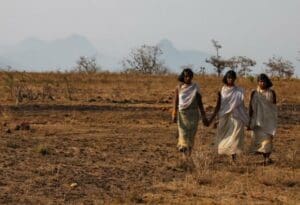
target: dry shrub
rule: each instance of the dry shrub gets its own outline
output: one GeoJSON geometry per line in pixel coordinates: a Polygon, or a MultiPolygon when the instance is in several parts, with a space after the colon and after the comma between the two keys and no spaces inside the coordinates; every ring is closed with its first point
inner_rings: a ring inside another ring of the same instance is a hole
{"type": "MultiPolygon", "coordinates": [[[[143,103],[171,103],[170,96],[178,83],[177,76],[173,74],[165,75],[147,75],[131,73],[129,74],[103,72],[90,75],[83,75],[79,73],[70,72],[66,73],[30,73],[8,72],[0,72],[3,77],[4,86],[2,99],[8,98],[20,101],[25,99],[29,102],[33,100],[37,101],[46,99],[58,101],[61,99],[62,104],[67,100],[87,101],[89,99],[95,99],[99,96],[107,101],[124,101],[125,99],[129,102],[133,101],[143,103]],[[20,99],[16,98],[21,95],[20,99]],[[24,95],[29,97],[22,97],[24,95]]],[[[205,106],[214,106],[217,98],[217,92],[222,88],[222,79],[212,75],[196,75],[194,79],[200,86],[202,97],[205,106]]],[[[280,99],[285,98],[287,102],[299,102],[299,97],[296,91],[300,89],[299,84],[299,80],[293,79],[293,81],[274,81],[274,87],[280,99]],[[296,93],[293,95],[286,95],[287,87],[290,93],[296,93]]],[[[249,99],[250,91],[256,87],[256,82],[245,78],[238,78],[237,84],[246,89],[246,103],[249,99]]]]}
{"type": "Polygon", "coordinates": [[[134,191],[129,194],[129,198],[131,203],[145,203],[145,202],[142,195],[140,195],[142,194],[136,191],[134,191]]]}
{"type": "Polygon", "coordinates": [[[63,78],[65,86],[65,95],[67,99],[72,100],[73,100],[73,94],[75,90],[71,82],[67,76],[64,76],[63,78]]]}
{"type": "Polygon", "coordinates": [[[43,156],[51,154],[50,153],[50,149],[47,145],[43,144],[39,144],[35,149],[36,152],[42,154],[43,156]]]}
{"type": "Polygon", "coordinates": [[[257,177],[258,181],[262,184],[266,186],[277,186],[290,187],[299,186],[299,178],[298,180],[293,172],[286,172],[275,170],[266,170],[268,171],[264,171],[259,175],[257,177]]]}
{"type": "Polygon", "coordinates": [[[8,141],[7,143],[7,147],[14,149],[16,149],[20,147],[20,146],[17,142],[13,141],[8,141]]]}
{"type": "Polygon", "coordinates": [[[215,155],[211,152],[213,151],[200,151],[196,150],[193,159],[194,159],[195,167],[196,168],[194,174],[195,179],[198,184],[201,185],[208,185],[213,183],[213,177],[214,173],[213,172],[213,168],[215,165],[215,155]]]}

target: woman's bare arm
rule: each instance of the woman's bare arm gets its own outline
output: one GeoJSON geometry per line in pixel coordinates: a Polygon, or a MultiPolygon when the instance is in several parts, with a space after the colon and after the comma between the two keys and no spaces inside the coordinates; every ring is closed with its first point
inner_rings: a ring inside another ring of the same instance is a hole
{"type": "Polygon", "coordinates": [[[204,108],[202,100],[202,98],[201,94],[197,92],[197,100],[200,112],[202,117],[202,121],[205,126],[208,126],[208,122],[204,108]]]}
{"type": "Polygon", "coordinates": [[[251,94],[249,104],[249,114],[250,118],[251,118],[253,114],[253,110],[252,105],[253,98],[255,91],[252,91],[251,94]]]}
{"type": "Polygon", "coordinates": [[[277,99],[276,94],[274,90],[271,90],[271,91],[273,95],[273,104],[276,104],[277,103],[277,99]]]}
{"type": "Polygon", "coordinates": [[[252,105],[253,97],[255,93],[255,91],[252,91],[250,96],[249,107],[249,116],[250,120],[249,118],[249,124],[247,125],[247,129],[250,130],[250,127],[251,119],[253,115],[253,109],[252,105]]]}
{"type": "Polygon", "coordinates": [[[178,88],[176,88],[174,93],[173,102],[173,106],[172,117],[172,121],[175,122],[177,121],[178,103],[179,101],[178,92],[178,88]]]}
{"type": "Polygon", "coordinates": [[[219,111],[221,106],[221,94],[222,93],[218,92],[218,97],[214,112],[213,111],[213,116],[212,114],[210,121],[209,119],[209,124],[211,124],[211,123],[214,119],[219,111]]]}

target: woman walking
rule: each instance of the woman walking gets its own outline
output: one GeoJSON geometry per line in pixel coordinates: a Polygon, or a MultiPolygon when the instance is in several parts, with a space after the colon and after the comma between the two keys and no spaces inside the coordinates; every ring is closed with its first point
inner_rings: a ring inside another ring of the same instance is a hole
{"type": "Polygon", "coordinates": [[[250,100],[249,111],[250,120],[249,127],[252,131],[252,150],[253,152],[262,154],[264,158],[264,163],[265,165],[272,162],[270,158],[271,153],[273,145],[272,141],[276,131],[277,125],[277,114],[276,99],[276,95],[275,91],[271,89],[272,85],[273,85],[271,81],[266,74],[260,74],[257,79],[258,84],[257,89],[252,92],[250,100]]]}
{"type": "Polygon", "coordinates": [[[177,147],[183,154],[184,159],[187,160],[191,156],[192,150],[194,144],[194,140],[197,130],[199,118],[200,118],[199,113],[199,109],[200,111],[203,123],[207,126],[208,124],[207,120],[203,106],[201,95],[199,91],[199,86],[195,83],[192,82],[193,76],[193,71],[188,68],[183,70],[181,74],[179,75],[178,79],[180,83],[175,89],[174,104],[173,108],[172,117],[173,122],[178,122],[178,132],[179,134],[178,139],[178,143],[177,147]]]}
{"type": "Polygon", "coordinates": [[[223,79],[224,86],[222,87],[221,92],[218,93],[218,99],[216,107],[213,115],[209,122],[209,125],[217,114],[219,119],[217,128],[216,139],[216,143],[218,151],[218,154],[223,154],[228,155],[232,157],[233,163],[236,159],[236,155],[242,152],[243,148],[244,140],[244,126],[248,126],[248,116],[244,104],[244,91],[242,88],[235,86],[236,74],[233,70],[229,70],[225,75],[223,79]]]}

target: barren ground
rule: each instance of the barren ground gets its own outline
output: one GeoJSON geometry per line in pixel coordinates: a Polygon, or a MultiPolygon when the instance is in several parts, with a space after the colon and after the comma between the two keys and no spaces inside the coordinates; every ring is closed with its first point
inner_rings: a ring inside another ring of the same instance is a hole
{"type": "MultiPolygon", "coordinates": [[[[215,130],[212,126],[207,128],[199,124],[193,156],[195,168],[191,170],[180,163],[180,154],[176,149],[176,124],[170,123],[171,96],[176,84],[176,76],[157,77],[117,75],[113,74],[100,74],[94,77],[73,75],[53,74],[24,74],[16,73],[14,78],[17,85],[23,76],[22,86],[30,88],[32,93],[37,93],[48,85],[50,98],[25,99],[16,106],[14,96],[10,95],[8,81],[2,81],[1,96],[2,105],[0,147],[0,204],[131,204],[135,203],[160,204],[300,204],[300,163],[299,158],[300,136],[300,101],[299,96],[300,80],[287,81],[279,80],[274,82],[279,101],[279,129],[274,141],[273,165],[262,166],[262,157],[248,154],[247,150],[250,142],[250,133],[246,133],[245,154],[239,156],[237,165],[231,165],[227,157],[216,155],[213,145],[215,130]],[[68,82],[64,80],[65,75],[69,78],[68,82]]],[[[220,80],[215,77],[199,77],[194,80],[200,84],[207,113],[210,114],[216,98],[215,92],[221,87],[220,80]]],[[[256,84],[249,79],[242,79],[238,83],[247,89],[247,96],[256,84]]],[[[2,79],[7,79],[7,74],[1,73],[2,79]]]]}

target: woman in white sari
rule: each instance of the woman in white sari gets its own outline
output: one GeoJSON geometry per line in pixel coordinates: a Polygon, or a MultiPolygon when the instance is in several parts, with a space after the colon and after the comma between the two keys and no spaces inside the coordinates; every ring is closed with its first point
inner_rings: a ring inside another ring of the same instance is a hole
{"type": "Polygon", "coordinates": [[[261,153],[264,158],[264,165],[272,162],[270,158],[271,153],[273,145],[272,141],[276,131],[277,125],[277,117],[276,96],[275,91],[271,89],[272,85],[273,85],[271,81],[266,74],[260,74],[258,77],[258,84],[257,89],[252,92],[250,100],[249,111],[250,118],[249,127],[252,131],[252,151],[256,153],[261,153]]]}
{"type": "Polygon", "coordinates": [[[248,121],[249,121],[245,106],[244,105],[244,91],[242,88],[235,86],[236,74],[233,70],[229,70],[225,75],[223,79],[224,86],[222,88],[221,92],[218,93],[218,99],[216,107],[213,115],[209,122],[210,124],[216,115],[218,115],[219,120],[217,128],[216,138],[216,142],[218,154],[223,154],[231,156],[233,161],[237,160],[236,159],[236,155],[242,152],[244,143],[244,127],[248,125],[248,121]]]}
{"type": "Polygon", "coordinates": [[[183,70],[181,74],[178,78],[180,84],[176,87],[175,92],[173,108],[172,119],[174,123],[177,122],[178,124],[178,143],[177,147],[183,154],[184,159],[187,160],[191,155],[192,150],[194,143],[194,139],[197,131],[198,123],[200,117],[199,112],[200,111],[203,123],[207,126],[208,124],[207,120],[203,106],[202,99],[200,93],[198,84],[192,82],[193,74],[191,69],[188,68],[183,70]]]}

